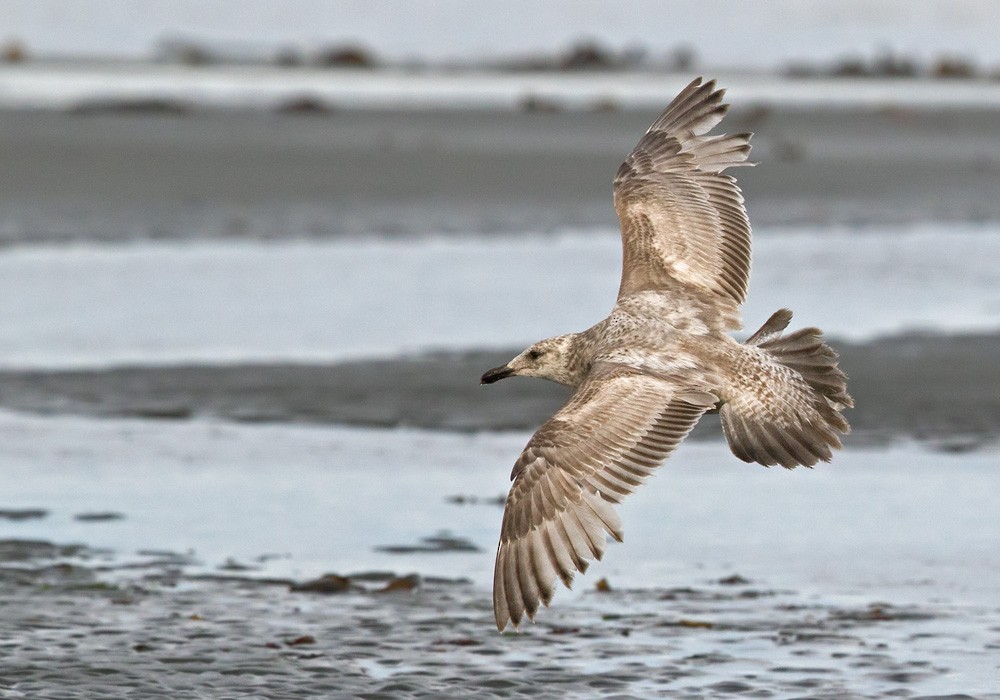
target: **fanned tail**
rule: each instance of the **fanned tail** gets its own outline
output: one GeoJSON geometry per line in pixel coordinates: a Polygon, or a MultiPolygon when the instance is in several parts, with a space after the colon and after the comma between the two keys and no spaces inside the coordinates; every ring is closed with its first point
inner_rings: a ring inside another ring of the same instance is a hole
{"type": "Polygon", "coordinates": [[[837,365],[837,353],[823,341],[821,330],[809,327],[783,336],[792,315],[787,309],[781,309],[770,317],[764,325],[746,341],[746,366],[752,379],[730,388],[720,411],[724,431],[733,453],[742,460],[771,466],[777,464],[790,468],[798,465],[811,466],[820,461],[830,461],[833,449],[841,448],[840,436],[850,433],[850,425],[840,412],[855,405],[845,386],[847,377],[837,365]]]}

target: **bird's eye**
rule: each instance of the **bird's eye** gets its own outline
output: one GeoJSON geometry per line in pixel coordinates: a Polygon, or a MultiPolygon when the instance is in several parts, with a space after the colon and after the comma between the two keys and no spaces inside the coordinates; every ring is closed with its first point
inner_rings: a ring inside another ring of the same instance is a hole
{"type": "Polygon", "coordinates": [[[532,360],[536,360],[540,358],[543,353],[539,350],[535,349],[531,349],[528,354],[528,358],[532,360]]]}

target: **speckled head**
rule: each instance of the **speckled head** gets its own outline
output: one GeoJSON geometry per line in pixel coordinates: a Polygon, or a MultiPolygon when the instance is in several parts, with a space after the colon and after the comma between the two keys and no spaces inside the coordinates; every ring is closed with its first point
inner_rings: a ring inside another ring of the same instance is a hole
{"type": "Polygon", "coordinates": [[[506,364],[489,370],[481,376],[481,384],[490,384],[510,376],[524,376],[537,377],[571,386],[577,385],[583,372],[577,357],[579,334],[568,334],[539,341],[522,352],[506,364]]]}

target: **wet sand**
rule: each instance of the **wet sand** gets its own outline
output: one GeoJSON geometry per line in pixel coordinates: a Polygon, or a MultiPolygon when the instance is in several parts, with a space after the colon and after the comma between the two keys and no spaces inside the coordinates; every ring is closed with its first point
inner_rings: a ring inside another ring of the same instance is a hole
{"type": "MultiPolygon", "coordinates": [[[[148,113],[0,112],[0,150],[5,154],[0,176],[0,243],[93,240],[316,237],[354,235],[423,235],[434,232],[495,233],[615,226],[610,180],[622,159],[655,115],[655,111],[555,112],[426,111],[388,112],[340,111],[318,114],[228,112],[148,113]]],[[[992,110],[870,109],[817,110],[738,104],[727,121],[728,131],[754,130],[754,158],[761,166],[738,173],[755,226],[797,223],[835,224],[1000,219],[1000,120],[992,110]]]]}
{"type": "Polygon", "coordinates": [[[1,504],[15,519],[0,521],[0,697],[349,697],[534,696],[683,697],[924,697],[959,693],[994,698],[1000,623],[995,581],[997,520],[989,512],[997,479],[993,454],[930,454],[913,446],[844,450],[833,465],[814,470],[774,471],[740,464],[718,443],[686,444],[654,480],[621,507],[627,543],[610,547],[607,556],[518,635],[498,635],[493,627],[488,582],[501,511],[493,501],[525,436],[309,426],[28,416],[0,412],[0,454],[8,481],[1,504]],[[328,595],[291,589],[324,573],[340,574],[328,595]],[[395,545],[443,541],[432,533],[443,526],[453,531],[448,548],[420,546],[400,553],[395,545]],[[121,518],[80,519],[112,508],[121,518]],[[597,593],[599,578],[607,577],[611,592],[597,593]]]}
{"type": "MultiPolygon", "coordinates": [[[[35,412],[164,419],[217,418],[242,422],[297,422],[382,427],[402,426],[457,431],[529,430],[541,424],[568,398],[569,390],[545,381],[515,379],[482,388],[477,379],[488,368],[502,364],[520,350],[430,354],[393,360],[357,361],[326,365],[259,365],[124,367],[101,370],[38,372],[0,371],[0,407],[35,412]]],[[[855,433],[848,439],[861,443],[878,443],[898,439],[926,440],[932,447],[950,450],[971,449],[995,442],[1000,432],[1000,337],[993,335],[924,335],[887,337],[860,344],[833,339],[858,407],[847,412],[855,433]]],[[[716,417],[706,416],[692,435],[696,439],[722,439],[716,417]]]]}
{"type": "Polygon", "coordinates": [[[101,553],[37,543],[0,543],[0,603],[4,618],[0,694],[4,697],[90,698],[315,697],[411,698],[429,697],[556,698],[574,695],[623,698],[807,697],[814,698],[999,698],[998,692],[981,692],[995,667],[1000,619],[997,609],[933,602],[917,605],[896,605],[859,596],[838,599],[774,589],[737,575],[695,582],[684,588],[591,591],[546,611],[520,634],[493,634],[488,598],[468,583],[430,579],[386,593],[386,575],[359,574],[348,591],[328,595],[294,592],[285,580],[256,580],[238,575],[188,576],[166,556],[133,570],[125,581],[113,567],[87,562],[101,553]]]}

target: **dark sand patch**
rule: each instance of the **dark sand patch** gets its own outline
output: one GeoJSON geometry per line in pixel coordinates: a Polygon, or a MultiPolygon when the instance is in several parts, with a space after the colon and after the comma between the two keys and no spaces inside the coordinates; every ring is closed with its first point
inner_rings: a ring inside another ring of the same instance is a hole
{"type": "MultiPolygon", "coordinates": [[[[703,698],[724,695],[763,697],[870,698],[928,696],[942,687],[975,698],[999,698],[1000,694],[975,686],[994,662],[989,648],[999,611],[944,604],[896,605],[890,602],[828,601],[816,596],[701,580],[674,591],[609,589],[561,599],[519,634],[496,634],[487,591],[467,583],[388,573],[335,577],[348,583],[324,596],[306,585],[293,592],[286,581],[227,576],[187,576],[175,569],[145,569],[109,582],[97,571],[81,566],[54,566],[47,560],[21,562],[21,578],[0,577],[0,610],[4,619],[0,695],[15,697],[105,698],[306,697],[481,697],[485,698],[586,696],[703,698]]],[[[49,544],[42,556],[65,548],[49,544]]]]}
{"type": "Polygon", "coordinates": [[[100,511],[96,512],[84,512],[73,515],[74,520],[81,522],[99,523],[117,521],[125,519],[125,514],[112,511],[100,511]]]}
{"type": "MultiPolygon", "coordinates": [[[[245,422],[299,422],[388,427],[402,426],[459,431],[534,429],[566,400],[569,390],[547,382],[515,378],[485,388],[478,384],[480,373],[511,358],[517,350],[499,352],[478,351],[461,354],[433,354],[395,360],[358,361],[331,365],[272,365],[133,367],[88,371],[32,372],[0,372],[0,405],[12,409],[46,413],[75,413],[98,416],[173,419],[207,416],[245,422]]],[[[952,451],[971,450],[1000,437],[1000,335],[920,335],[882,338],[866,343],[832,342],[840,353],[858,407],[848,412],[857,440],[880,442],[903,437],[923,440],[937,448],[952,451]]],[[[693,433],[696,439],[721,437],[716,416],[706,416],[693,433]]]]}
{"type": "Polygon", "coordinates": [[[459,537],[445,532],[432,536],[421,538],[418,544],[392,545],[387,545],[376,547],[376,551],[393,554],[434,553],[455,553],[476,552],[483,551],[467,538],[459,537]]]}
{"type": "MultiPolygon", "coordinates": [[[[498,233],[616,225],[611,200],[611,179],[621,161],[654,117],[656,110],[582,113],[459,111],[347,111],[315,116],[230,112],[195,112],[179,115],[140,110],[126,115],[98,111],[85,114],[0,112],[0,147],[5,163],[0,172],[0,243],[82,240],[329,237],[380,234],[395,236],[443,232],[498,233]]],[[[762,165],[738,173],[755,227],[790,223],[831,224],[1000,219],[1000,121],[991,110],[856,109],[816,110],[738,104],[726,121],[728,132],[755,131],[753,158],[762,165]]]]}

